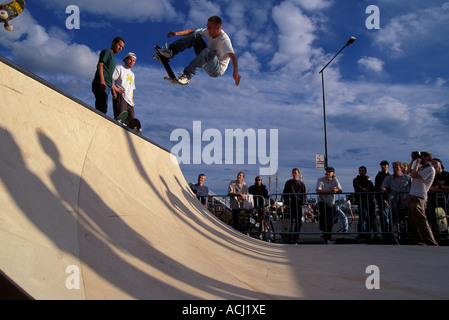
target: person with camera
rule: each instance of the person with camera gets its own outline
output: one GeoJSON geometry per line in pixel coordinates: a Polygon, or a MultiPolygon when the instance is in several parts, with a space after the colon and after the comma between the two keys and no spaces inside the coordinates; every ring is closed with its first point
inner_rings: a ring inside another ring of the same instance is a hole
{"type": "Polygon", "coordinates": [[[412,159],[408,168],[412,181],[408,202],[408,210],[409,216],[414,226],[417,241],[419,245],[429,245],[438,246],[437,242],[436,242],[426,216],[426,209],[427,195],[433,182],[435,175],[435,170],[431,163],[432,159],[432,154],[428,152],[412,152],[412,159]]]}

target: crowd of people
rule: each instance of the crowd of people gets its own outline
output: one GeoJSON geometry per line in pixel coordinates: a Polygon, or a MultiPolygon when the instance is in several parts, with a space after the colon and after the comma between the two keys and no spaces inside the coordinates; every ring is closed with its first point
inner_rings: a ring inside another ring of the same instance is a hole
{"type": "MultiPolygon", "coordinates": [[[[292,169],[292,178],[286,181],[282,192],[283,218],[289,224],[282,230],[287,231],[286,242],[295,243],[299,242],[299,235],[303,221],[318,222],[325,243],[332,243],[332,228],[338,221],[342,222],[341,232],[348,232],[348,228],[355,220],[352,209],[353,205],[357,206],[358,217],[357,232],[360,240],[371,234],[382,235],[383,239],[391,240],[393,233],[404,235],[418,245],[438,245],[438,239],[447,240],[441,233],[448,233],[446,214],[448,205],[449,185],[449,172],[445,171],[441,159],[433,158],[430,152],[412,153],[411,163],[405,163],[397,161],[392,163],[393,173],[389,173],[390,163],[385,160],[380,163],[380,170],[372,182],[365,166],[358,167],[358,174],[353,180],[354,193],[335,196],[344,193],[333,167],[325,167],[325,175],[317,180],[315,192],[316,199],[309,198],[304,183],[300,178],[299,168],[292,169]],[[349,223],[347,213],[353,220],[349,223]]],[[[230,207],[232,211],[232,225],[237,231],[248,232],[252,208],[264,216],[269,210],[270,202],[270,192],[260,176],[256,177],[253,185],[249,186],[244,182],[245,172],[239,172],[236,179],[229,183],[227,195],[230,199],[230,207]]],[[[197,184],[190,184],[191,188],[205,207],[209,196],[209,189],[204,184],[206,177],[203,173],[199,175],[197,184]]]]}

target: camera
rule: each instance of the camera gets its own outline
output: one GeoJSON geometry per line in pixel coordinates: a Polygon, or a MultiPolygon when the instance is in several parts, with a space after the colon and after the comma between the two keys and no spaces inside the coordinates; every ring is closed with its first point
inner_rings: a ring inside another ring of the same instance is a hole
{"type": "Polygon", "coordinates": [[[415,152],[412,152],[412,159],[415,160],[421,158],[421,152],[417,151],[413,151],[415,152]]]}

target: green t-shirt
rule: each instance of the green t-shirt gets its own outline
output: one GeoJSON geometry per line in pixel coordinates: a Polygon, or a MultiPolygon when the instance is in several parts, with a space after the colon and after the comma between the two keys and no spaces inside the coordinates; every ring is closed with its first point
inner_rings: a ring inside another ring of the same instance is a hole
{"type": "MultiPolygon", "coordinates": [[[[104,63],[103,70],[105,82],[107,86],[111,87],[112,85],[112,76],[116,66],[115,56],[111,50],[109,49],[104,49],[100,54],[99,58],[99,62],[103,62],[104,63]]],[[[96,71],[94,79],[92,83],[99,84],[100,80],[99,76],[98,75],[96,71]]]]}

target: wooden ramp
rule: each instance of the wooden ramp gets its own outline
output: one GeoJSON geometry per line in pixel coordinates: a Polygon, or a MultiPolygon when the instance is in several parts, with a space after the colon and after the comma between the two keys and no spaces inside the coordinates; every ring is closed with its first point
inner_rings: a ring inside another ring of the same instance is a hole
{"type": "Polygon", "coordinates": [[[2,57],[0,67],[0,270],[33,299],[299,299],[303,298],[324,299],[449,298],[448,271],[449,251],[445,248],[431,248],[388,246],[327,246],[323,245],[299,246],[266,243],[238,233],[223,224],[202,207],[191,192],[179,168],[168,151],[133,133],[2,57]],[[368,290],[365,285],[368,275],[365,268],[376,264],[380,270],[380,290],[368,290]]]}

